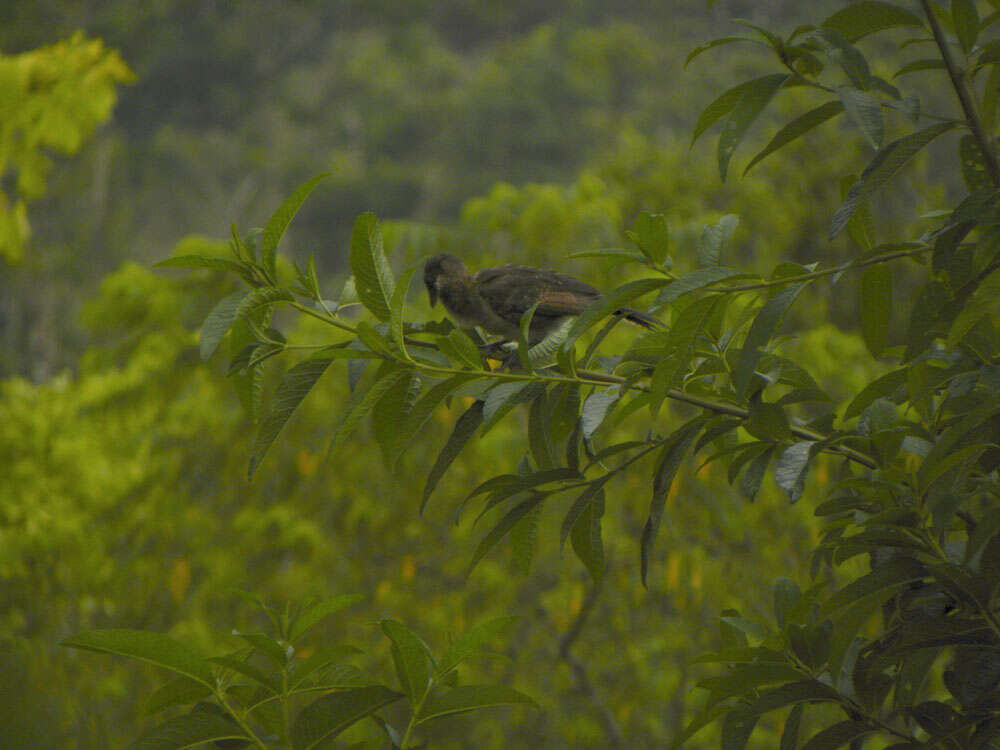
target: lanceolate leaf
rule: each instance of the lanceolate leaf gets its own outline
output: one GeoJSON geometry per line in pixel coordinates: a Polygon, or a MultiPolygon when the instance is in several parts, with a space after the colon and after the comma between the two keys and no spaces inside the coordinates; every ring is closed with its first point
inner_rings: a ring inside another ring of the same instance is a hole
{"type": "Polygon", "coordinates": [[[203,361],[207,361],[216,350],[222,338],[228,331],[236,319],[236,314],[244,298],[250,293],[244,289],[229,295],[216,304],[206,317],[200,332],[200,354],[203,361]]]}
{"type": "Polygon", "coordinates": [[[602,537],[601,519],[604,513],[604,498],[602,490],[593,502],[586,506],[573,526],[571,534],[571,544],[577,556],[587,569],[595,585],[601,583],[605,570],[605,560],[602,537]]]}
{"type": "Polygon", "coordinates": [[[302,204],[318,183],[328,177],[330,173],[322,173],[310,179],[297,188],[281,205],[278,209],[269,219],[263,231],[261,238],[261,263],[270,275],[272,280],[275,280],[276,264],[276,250],[282,235],[302,204]]]}
{"type": "Polygon", "coordinates": [[[474,375],[459,374],[438,383],[430,388],[415,402],[403,421],[397,425],[398,434],[396,440],[396,446],[400,451],[392,460],[396,460],[419,435],[435,410],[439,406],[459,387],[473,379],[474,375]]]}
{"type": "Polygon", "coordinates": [[[501,685],[460,685],[445,694],[430,701],[422,710],[416,723],[419,724],[434,718],[484,708],[502,705],[521,704],[534,706],[535,702],[528,696],[514,689],[501,685]]]}
{"type": "Polygon", "coordinates": [[[335,737],[348,727],[399,699],[402,695],[383,686],[367,686],[341,691],[327,693],[303,709],[299,714],[292,727],[292,747],[296,750],[310,750],[335,737]]]}
{"type": "Polygon", "coordinates": [[[889,267],[885,264],[875,264],[864,269],[861,278],[861,325],[863,337],[868,348],[873,356],[878,357],[886,347],[892,319],[893,304],[892,299],[892,279],[889,267]]]}
{"type": "Polygon", "coordinates": [[[493,529],[485,535],[478,545],[469,567],[469,574],[473,570],[480,560],[507,535],[510,531],[525,515],[533,510],[545,499],[545,495],[537,494],[532,496],[510,509],[493,529]]]}
{"type": "Polygon", "coordinates": [[[442,476],[464,446],[482,423],[484,401],[478,400],[471,404],[456,422],[452,432],[446,444],[438,456],[434,465],[428,475],[420,508],[421,515],[431,494],[442,476]]]}
{"type": "Polygon", "coordinates": [[[741,396],[745,394],[750,384],[756,367],[765,348],[785,314],[805,285],[800,283],[785,288],[765,303],[755,318],[747,335],[732,375],[733,386],[741,396]]]}
{"type": "Polygon", "coordinates": [[[394,341],[401,352],[406,352],[403,331],[403,310],[411,280],[418,267],[415,265],[402,273],[392,295],[390,312],[391,324],[391,333],[394,341]]]}
{"type": "Polygon", "coordinates": [[[438,670],[438,675],[443,676],[452,670],[463,661],[479,651],[486,642],[494,638],[518,620],[519,616],[502,616],[479,624],[470,628],[453,641],[442,658],[438,670]]]}
{"type": "Polygon", "coordinates": [[[601,297],[584,310],[582,314],[576,318],[562,346],[563,351],[570,351],[578,337],[599,321],[637,298],[663,287],[670,283],[667,279],[646,278],[628,283],[601,297]]]}
{"type": "Polygon", "coordinates": [[[367,212],[358,217],[354,224],[350,246],[350,264],[354,276],[357,295],[364,306],[381,321],[390,320],[390,303],[394,290],[394,283],[391,269],[385,256],[378,221],[374,214],[367,212]]]}
{"type": "Polygon", "coordinates": [[[703,426],[702,418],[696,418],[682,427],[670,437],[659,457],[653,483],[653,494],[649,516],[642,533],[640,554],[642,583],[646,585],[649,561],[661,521],[668,493],[681,463],[691,445],[703,426]]]}
{"type": "Polygon", "coordinates": [[[872,33],[897,26],[923,27],[923,22],[921,18],[907,9],[891,3],[872,0],[863,0],[851,4],[835,13],[821,23],[823,27],[836,30],[848,41],[853,42],[872,33]]]}
{"type": "Polygon", "coordinates": [[[725,181],[729,163],[734,152],[749,128],[777,92],[790,77],[785,74],[772,74],[754,80],[733,107],[721,132],[718,144],[718,162],[721,180],[725,181]]]}
{"type": "Polygon", "coordinates": [[[281,301],[293,301],[294,297],[290,291],[282,288],[263,287],[254,290],[244,297],[237,308],[235,318],[239,320],[246,318],[261,310],[281,301]]]}
{"type": "Polygon", "coordinates": [[[805,477],[811,452],[816,443],[812,441],[800,441],[788,447],[781,455],[775,468],[775,483],[788,494],[791,502],[796,502],[801,496],[804,490],[805,477]]]}
{"type": "Polygon", "coordinates": [[[264,455],[294,411],[333,361],[331,356],[321,356],[302,361],[288,370],[285,374],[274,395],[269,412],[262,421],[256,437],[249,462],[248,475],[252,477],[264,455]]]}
{"type": "Polygon", "coordinates": [[[209,664],[190,648],[159,632],[119,629],[85,631],[61,641],[64,646],[125,656],[149,662],[190,678],[211,688],[216,685],[209,664]]]}
{"type": "Polygon", "coordinates": [[[198,747],[210,742],[232,740],[247,740],[239,746],[249,746],[250,742],[241,728],[229,717],[218,711],[198,706],[187,714],[173,718],[146,731],[129,746],[130,750],[174,750],[178,748],[187,748],[198,747]]]}
{"type": "Polygon", "coordinates": [[[406,626],[396,620],[386,619],[380,622],[384,634],[392,641],[392,652],[398,678],[405,691],[414,705],[422,700],[429,687],[430,673],[429,656],[422,640],[406,626]]]}
{"type": "Polygon", "coordinates": [[[756,81],[752,80],[740,84],[726,91],[709,104],[700,115],[694,129],[691,144],[693,144],[703,132],[722,117],[728,114],[747,91],[751,88],[756,81]]]}
{"type": "Polygon", "coordinates": [[[768,144],[749,162],[744,171],[744,175],[756,164],[777,150],[800,137],[828,120],[844,111],[844,105],[839,101],[830,101],[804,114],[787,124],[779,130],[768,144]]]}
{"type": "Polygon", "coordinates": [[[347,411],[336,428],[331,441],[331,450],[335,448],[354,432],[360,422],[374,407],[386,392],[395,385],[405,376],[409,374],[409,370],[402,368],[393,368],[384,374],[367,389],[360,392],[356,391],[353,395],[347,411]]]}
{"type": "Polygon", "coordinates": [[[850,119],[860,130],[874,150],[881,146],[884,135],[884,124],[882,116],[880,101],[874,94],[851,87],[842,87],[838,90],[844,110],[850,119]]]}
{"type": "Polygon", "coordinates": [[[672,282],[659,293],[656,300],[657,307],[671,303],[685,294],[703,288],[719,281],[742,275],[741,273],[733,269],[722,267],[706,267],[692,272],[672,282]]]}
{"type": "Polygon", "coordinates": [[[884,184],[921,150],[939,136],[957,126],[953,123],[940,123],[894,141],[881,148],[865,169],[860,179],[850,189],[847,196],[835,213],[830,226],[829,235],[831,239],[843,229],[860,203],[865,200],[884,184]]]}

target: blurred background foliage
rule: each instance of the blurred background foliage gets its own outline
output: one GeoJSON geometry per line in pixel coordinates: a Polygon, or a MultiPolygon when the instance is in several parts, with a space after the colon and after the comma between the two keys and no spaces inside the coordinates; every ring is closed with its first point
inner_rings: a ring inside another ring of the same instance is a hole
{"type": "MultiPolygon", "coordinates": [[[[213,302],[229,291],[221,275],[153,273],[148,265],[174,252],[224,252],[229,223],[259,225],[296,184],[323,169],[334,176],[306,202],[283,249],[294,258],[314,253],[332,298],[344,283],[350,222],[364,209],[383,215],[391,262],[399,269],[441,249],[459,252],[474,266],[520,261],[573,272],[600,286],[622,283],[625,269],[565,257],[573,251],[620,245],[639,210],[665,213],[680,264],[704,226],[731,212],[741,217],[729,266],[763,269],[783,260],[830,261],[847,252],[848,239],[826,242],[824,226],[840,198],[834,176],[863,164],[859,139],[842,137],[843,148],[817,153],[817,143],[839,142],[834,125],[768,159],[746,177],[720,184],[710,149],[688,145],[696,113],[756,63],[741,47],[725,47],[682,71],[685,56],[697,42],[723,33],[733,15],[790,28],[838,2],[647,3],[594,0],[395,2],[157,2],[37,0],[0,9],[0,606],[0,658],[6,691],[0,703],[0,747],[118,747],[139,733],[145,700],[163,678],[156,671],[58,648],[59,638],[95,626],[147,628],[215,648],[231,627],[251,628],[256,614],[232,590],[234,586],[277,601],[362,591],[368,600],[316,635],[370,646],[377,661],[390,659],[371,624],[380,616],[401,618],[433,644],[488,616],[523,615],[504,660],[485,665],[490,680],[508,680],[538,700],[542,711],[515,710],[450,721],[438,729],[441,747],[607,747],[616,735],[629,747],[662,747],[697,700],[689,660],[715,643],[719,610],[756,600],[764,614],[776,574],[807,580],[806,553],[817,534],[809,502],[789,507],[768,480],[753,505],[728,486],[721,467],[688,465],[675,487],[648,591],[639,585],[637,544],[648,492],[644,469],[611,485],[604,531],[610,570],[586,627],[571,651],[588,667],[583,679],[558,644],[587,600],[587,576],[574,559],[543,546],[527,576],[518,550],[492,556],[464,576],[480,530],[469,514],[454,522],[457,503],[484,476],[512,470],[521,456],[519,413],[467,448],[439,486],[422,520],[417,514],[423,478],[464,404],[437,413],[426,440],[412,446],[395,478],[384,469],[372,436],[363,433],[331,455],[326,450],[333,421],[346,399],[347,378],[333,367],[247,485],[248,424],[217,360],[199,361],[196,329],[213,302]]],[[[855,391],[876,373],[856,333],[856,292],[846,279],[815,291],[794,309],[800,325],[823,317],[834,323],[785,342],[834,395],[855,391]]],[[[909,182],[878,198],[887,206],[937,208],[955,176],[933,171],[933,149],[909,182]]],[[[644,414],[601,429],[645,431],[644,414]]],[[[441,316],[414,297],[413,320],[441,316]]],[[[772,747],[778,735],[757,731],[756,748],[772,747]]],[[[782,106],[801,112],[810,105],[787,93],[782,106]]],[[[821,465],[809,480],[822,486],[833,468],[821,465]]],[[[709,729],[691,747],[716,744],[709,729]]],[[[681,420],[686,413],[674,407],[660,419],[681,420]]]]}

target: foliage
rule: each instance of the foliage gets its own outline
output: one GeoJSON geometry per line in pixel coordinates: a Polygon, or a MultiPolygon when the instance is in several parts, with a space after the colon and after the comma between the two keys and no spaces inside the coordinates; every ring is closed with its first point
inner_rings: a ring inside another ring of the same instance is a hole
{"type": "Polygon", "coordinates": [[[1000,267],[996,228],[1000,175],[990,137],[997,104],[992,84],[977,96],[968,79],[995,74],[991,42],[976,43],[998,16],[980,18],[973,3],[953,2],[949,12],[924,1],[922,16],[887,3],[857,2],[815,27],[799,27],[787,39],[751,25],[755,38],[772,49],[781,70],[730,88],[704,111],[695,136],[724,118],[717,151],[719,174],[725,178],[734,152],[760,114],[786,86],[807,86],[826,100],[778,133],[753,162],[762,159],[831,117],[844,114],[876,152],[830,219],[830,238],[847,231],[860,250],[854,259],[829,269],[783,261],[764,278],[724,266],[731,220],[707,228],[696,268],[677,273],[663,216],[639,214],[630,236],[634,247],[594,250],[595,255],[644,266],[648,276],[615,288],[553,337],[531,348],[519,342],[521,368],[492,368],[467,333],[444,323],[409,323],[404,310],[412,268],[394,282],[374,216],[359,217],[351,240],[351,262],[360,301],[376,320],[349,321],[324,300],[311,259],[289,285],[278,284],[253,245],[233,232],[233,260],[252,288],[230,322],[250,327],[252,352],[285,350],[289,345],[267,331],[271,307],[286,306],[324,322],[337,336],[286,373],[259,428],[251,472],[322,370],[341,358],[365,366],[333,437],[336,446],[369,415],[388,467],[394,467],[438,404],[457,393],[474,397],[432,473],[424,495],[477,430],[483,435],[521,403],[528,407],[524,457],[517,472],[501,474],[473,487],[459,508],[474,500],[495,520],[473,554],[473,566],[507,537],[523,567],[531,565],[540,511],[563,492],[575,499],[561,519],[561,532],[598,586],[606,569],[601,526],[607,500],[602,488],[617,475],[648,464],[653,488],[639,544],[644,581],[658,558],[656,541],[673,481],[686,455],[707,451],[751,499],[769,470],[793,503],[805,494],[807,473],[822,453],[841,459],[840,476],[817,511],[826,525],[812,556],[816,583],[805,591],[786,577],[774,589],[776,627],[725,612],[722,649],[706,659],[727,665],[723,674],[702,681],[709,701],[679,741],[721,716],[723,747],[744,747],[762,715],[790,707],[782,746],[797,747],[806,707],[829,703],[841,712],[840,721],[810,707],[808,749],[840,746],[878,735],[906,746],[988,747],[996,738],[998,541],[997,504],[997,313],[993,281],[1000,267]],[[776,350],[781,323],[798,298],[821,279],[861,272],[861,329],[871,353],[896,364],[840,406],[801,365],[776,350]],[[968,192],[934,229],[915,239],[875,245],[867,228],[875,219],[867,201],[931,142],[956,130],[966,131],[956,145],[968,192]],[[901,72],[946,68],[962,108],[960,119],[932,117],[877,73],[854,42],[896,27],[930,35],[939,57],[901,72]],[[644,334],[613,356],[598,355],[616,320],[612,317],[580,353],[581,339],[618,308],[655,294],[650,310],[669,316],[669,328],[644,334]],[[889,329],[891,263],[925,262],[923,287],[909,306],[909,323],[901,337],[889,329]],[[649,410],[653,429],[617,441],[602,427],[649,410]],[[682,424],[664,432],[657,416],[664,401],[678,403],[682,424]],[[846,563],[868,554],[868,573],[846,563]],[[927,677],[944,668],[942,685],[927,677]]]}
{"type": "Polygon", "coordinates": [[[305,750],[323,745],[368,717],[373,719],[386,735],[390,748],[407,748],[414,728],[437,718],[504,704],[534,704],[530,697],[503,685],[460,685],[456,669],[465,660],[478,654],[486,642],[510,625],[512,618],[488,621],[468,630],[436,660],[419,636],[394,619],[381,620],[381,628],[392,644],[393,661],[401,692],[380,683],[348,661],[362,655],[361,649],[341,643],[304,646],[303,639],[321,620],[358,601],[361,596],[346,595],[312,602],[279,612],[257,600],[276,633],[232,631],[243,647],[209,659],[170,637],[155,632],[119,629],[86,631],[64,640],[64,646],[130,657],[152,663],[177,675],[150,697],[149,713],[160,713],[179,706],[191,706],[188,712],[149,729],[130,746],[137,748],[185,747],[207,742],[224,743],[228,747],[281,747],[305,750]],[[403,698],[410,704],[409,717],[401,732],[377,713],[403,698]]]}
{"type": "Polygon", "coordinates": [[[5,188],[0,189],[0,257],[12,264],[20,259],[30,232],[27,215],[27,202],[42,197],[46,191],[46,176],[53,164],[46,150],[68,155],[77,152],[99,124],[108,119],[117,99],[116,85],[132,80],[133,74],[116,51],[107,49],[100,40],[88,39],[77,32],[70,39],[17,55],[0,55],[0,173],[5,188]]]}

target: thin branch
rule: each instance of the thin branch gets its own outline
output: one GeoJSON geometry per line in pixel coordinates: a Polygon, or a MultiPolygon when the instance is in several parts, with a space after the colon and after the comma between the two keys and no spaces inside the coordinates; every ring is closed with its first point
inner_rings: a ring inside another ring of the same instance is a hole
{"type": "Polygon", "coordinates": [[[931,7],[930,0],[920,0],[921,4],[955,91],[969,127],[980,148],[986,162],[991,180],[995,187],[1000,187],[1000,167],[974,102],[965,81],[964,74],[958,65],[949,47],[940,24],[931,7]]]}

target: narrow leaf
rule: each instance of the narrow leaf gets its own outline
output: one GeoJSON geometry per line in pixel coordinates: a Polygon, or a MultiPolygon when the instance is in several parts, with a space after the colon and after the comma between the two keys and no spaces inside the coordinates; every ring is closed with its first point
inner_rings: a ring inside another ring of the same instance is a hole
{"type": "Polygon", "coordinates": [[[356,391],[353,395],[347,410],[335,429],[330,446],[331,451],[341,444],[357,427],[364,418],[374,407],[386,392],[406,376],[410,374],[408,370],[401,368],[393,368],[364,391],[356,391]]]}
{"type": "Polygon", "coordinates": [[[785,314],[806,284],[802,283],[787,286],[766,302],[756,316],[744,341],[742,349],[732,374],[733,386],[741,396],[745,395],[754,375],[755,369],[767,345],[785,314]]]}
{"type": "Polygon", "coordinates": [[[481,649],[484,644],[494,638],[509,627],[520,618],[516,615],[498,617],[479,624],[470,628],[451,643],[441,661],[438,671],[438,677],[446,675],[463,661],[481,649]]]}
{"type": "Polygon", "coordinates": [[[813,441],[800,441],[788,447],[781,455],[775,467],[775,483],[788,494],[791,502],[796,502],[801,496],[804,490],[805,477],[812,448],[817,444],[813,441]]]}
{"type": "Polygon", "coordinates": [[[691,145],[693,145],[703,132],[722,117],[730,113],[736,104],[753,85],[756,81],[752,80],[737,85],[729,89],[715,99],[700,114],[693,131],[691,145]]]}
{"type": "Polygon", "coordinates": [[[252,477],[265,454],[294,411],[333,361],[331,357],[319,356],[301,362],[289,369],[284,375],[273,397],[269,412],[262,421],[256,437],[249,462],[248,476],[252,477]]]}
{"type": "Polygon", "coordinates": [[[860,305],[862,334],[870,353],[875,357],[879,357],[887,345],[893,310],[892,291],[892,277],[889,267],[885,264],[876,264],[866,267],[862,273],[860,286],[861,298],[860,305]]]}
{"type": "Polygon", "coordinates": [[[416,723],[419,724],[434,718],[490,707],[504,705],[521,704],[535,706],[535,702],[528,696],[514,689],[500,685],[461,685],[428,703],[421,711],[416,723]]]}
{"type": "Polygon", "coordinates": [[[483,401],[477,400],[471,404],[456,422],[447,442],[435,461],[434,465],[428,475],[420,508],[421,515],[433,491],[440,479],[465,445],[483,422],[483,401]]]}
{"type": "Polygon", "coordinates": [[[733,107],[719,137],[717,153],[720,177],[725,182],[729,162],[736,148],[742,140],[751,125],[790,76],[785,74],[772,74],[754,80],[733,107]]]}
{"type": "Polygon", "coordinates": [[[187,714],[171,719],[164,723],[147,730],[129,746],[129,750],[174,750],[197,747],[209,742],[239,740],[248,740],[245,733],[232,719],[218,711],[197,707],[187,714]]]}
{"type": "Polygon", "coordinates": [[[261,237],[261,263],[275,281],[276,267],[276,251],[280,240],[289,224],[307,197],[320,182],[330,175],[330,173],[322,173],[310,179],[301,185],[286,199],[268,220],[261,237]]]}
{"type": "Polygon", "coordinates": [[[907,9],[891,3],[874,0],[863,0],[851,4],[828,17],[821,25],[839,32],[847,41],[854,42],[863,37],[882,30],[900,26],[923,27],[923,22],[921,18],[907,9]]]}
{"type": "Polygon", "coordinates": [[[61,641],[64,646],[125,656],[149,662],[190,678],[211,688],[216,685],[209,665],[193,650],[166,635],[157,632],[121,629],[85,631],[61,641]]]}
{"type": "Polygon", "coordinates": [[[605,558],[602,537],[601,519],[604,513],[604,494],[602,490],[593,501],[586,505],[573,526],[571,533],[571,543],[574,551],[589,573],[594,585],[600,584],[605,572],[605,558]]]}
{"type": "Polygon", "coordinates": [[[396,620],[386,619],[379,622],[383,632],[393,643],[393,657],[398,678],[411,703],[416,705],[423,699],[428,688],[431,674],[428,654],[422,640],[406,626],[396,620]]]}
{"type": "Polygon", "coordinates": [[[242,290],[229,295],[216,304],[206,317],[200,331],[200,356],[203,361],[207,361],[216,350],[222,338],[228,331],[236,319],[236,314],[243,300],[248,294],[248,290],[242,290]]]}
{"type": "Polygon", "coordinates": [[[884,124],[881,109],[881,104],[878,98],[869,92],[846,86],[838,89],[839,94],[844,110],[848,117],[860,130],[873,149],[877,149],[881,147],[884,136],[884,124]]]}
{"type": "Polygon", "coordinates": [[[765,147],[758,154],[753,157],[744,170],[744,175],[756,164],[782,147],[795,140],[828,120],[844,111],[844,105],[839,101],[830,101],[804,114],[782,127],[765,147]]]}
{"type": "Polygon", "coordinates": [[[398,700],[402,695],[383,686],[368,686],[330,693],[324,695],[304,708],[298,715],[292,728],[292,747],[296,750],[312,750],[325,741],[335,737],[347,728],[384,707],[398,700]]]}
{"type": "Polygon", "coordinates": [[[476,549],[468,569],[468,574],[472,571],[481,559],[503,539],[517,523],[523,517],[541,503],[545,499],[545,495],[536,494],[523,501],[509,510],[491,531],[487,533],[479,543],[476,549]]]}
{"type": "Polygon", "coordinates": [[[392,272],[384,253],[382,238],[377,219],[373,213],[367,212],[357,218],[354,224],[350,245],[350,265],[354,276],[357,295],[365,308],[381,321],[390,320],[390,300],[393,296],[394,286],[392,272]]]}
{"type": "Polygon", "coordinates": [[[575,319],[566,338],[561,347],[564,352],[570,351],[578,337],[599,321],[639,297],[665,286],[671,282],[666,279],[647,278],[628,283],[599,298],[584,310],[582,314],[575,319]]]}

